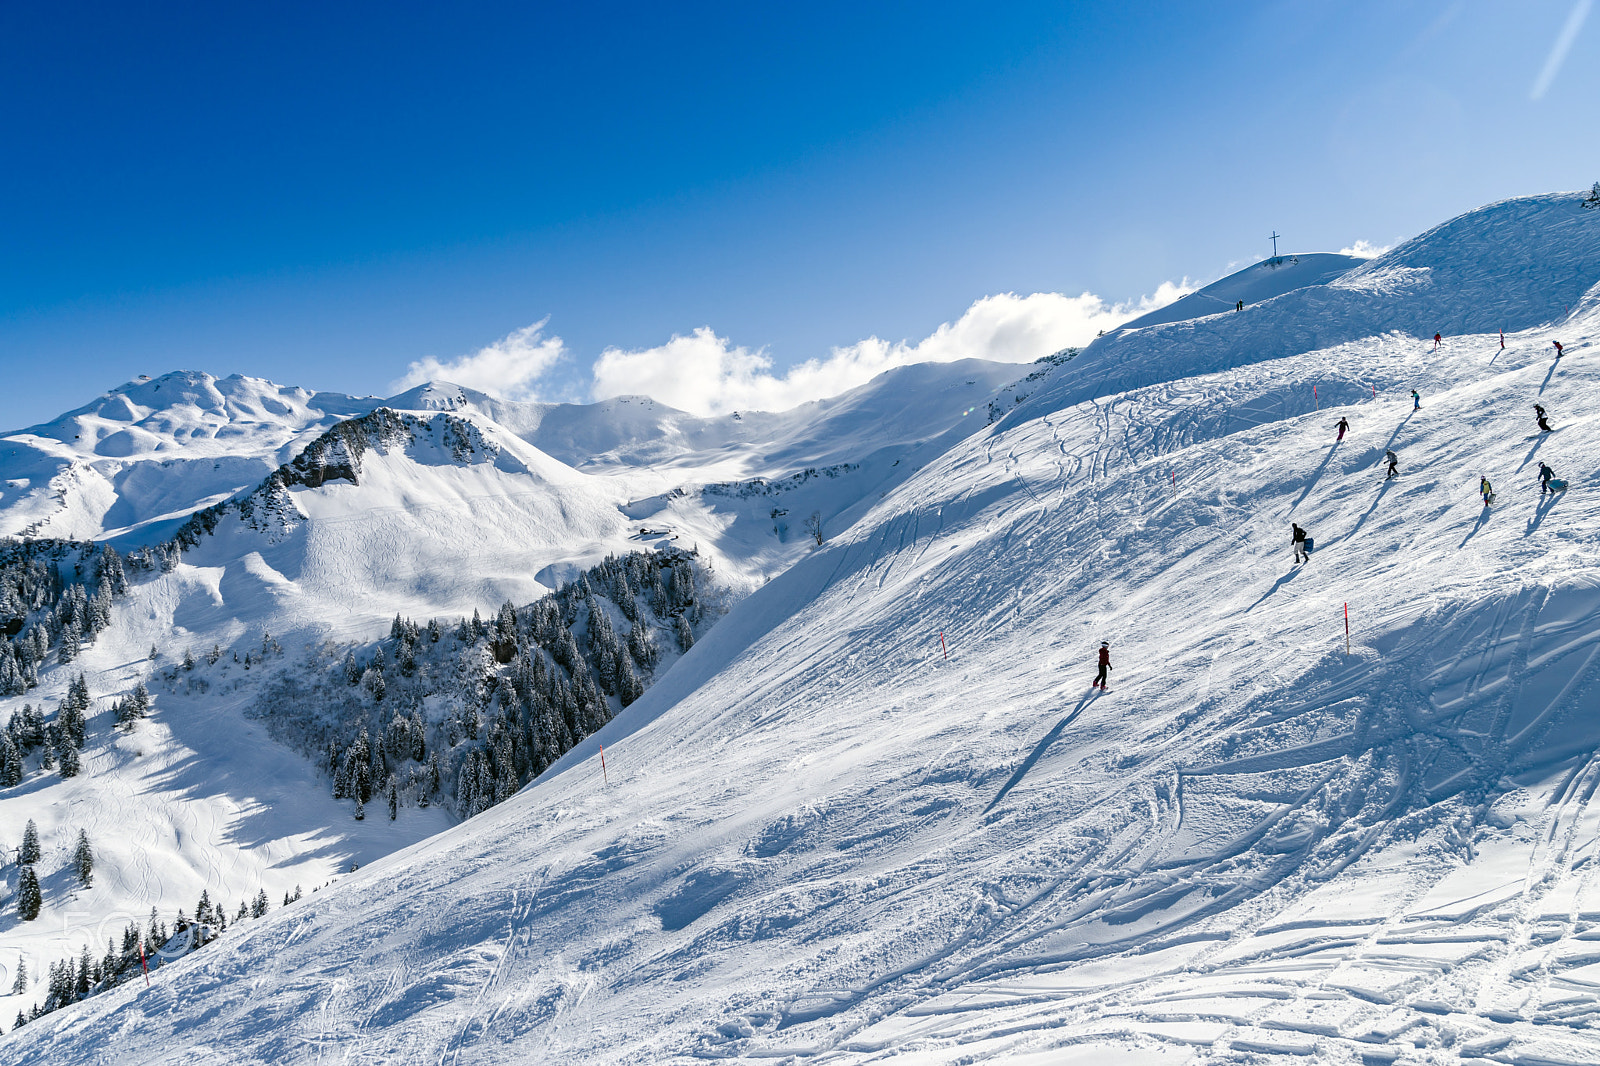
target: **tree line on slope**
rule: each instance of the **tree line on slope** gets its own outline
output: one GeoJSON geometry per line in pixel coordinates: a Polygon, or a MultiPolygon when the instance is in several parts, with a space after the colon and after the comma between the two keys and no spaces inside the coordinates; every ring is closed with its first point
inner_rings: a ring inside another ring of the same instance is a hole
{"type": "Polygon", "coordinates": [[[93,543],[56,540],[5,540],[0,540],[0,631],[7,639],[0,641],[0,696],[22,695],[39,684],[39,672],[54,658],[62,664],[73,662],[85,641],[92,642],[112,622],[112,602],[128,592],[128,577],[123,558],[109,544],[97,550],[93,543]]]}
{"type": "MultiPolygon", "coordinates": [[[[170,928],[153,907],[145,927],[130,921],[122,931],[120,942],[108,937],[104,955],[96,957],[86,942],[79,954],[52,962],[47,969],[45,998],[28,1009],[18,1011],[13,1030],[54,1011],[113,988],[142,974],[208,945],[227,931],[229,925],[265,916],[272,906],[263,888],[252,899],[241,902],[231,923],[224,906],[212,902],[208,891],[203,889],[192,919],[180,907],[170,928]]],[[[15,979],[9,992],[14,995],[27,994],[32,986],[25,959],[19,958],[15,979]]],[[[292,894],[286,893],[281,905],[288,906],[304,896],[298,885],[292,894]]],[[[86,839],[80,831],[81,848],[87,848],[86,839]]]]}
{"type": "Polygon", "coordinates": [[[351,801],[356,819],[365,818],[367,805],[379,801],[393,820],[401,807],[446,803],[459,817],[472,817],[511,795],[643,693],[667,649],[687,652],[705,619],[694,553],[670,549],[610,557],[550,594],[522,608],[503,603],[493,620],[430,621],[423,625],[396,616],[388,636],[370,649],[315,648],[300,667],[281,670],[265,683],[251,715],[265,721],[274,737],[316,759],[330,780],[332,796],[351,801]]]}

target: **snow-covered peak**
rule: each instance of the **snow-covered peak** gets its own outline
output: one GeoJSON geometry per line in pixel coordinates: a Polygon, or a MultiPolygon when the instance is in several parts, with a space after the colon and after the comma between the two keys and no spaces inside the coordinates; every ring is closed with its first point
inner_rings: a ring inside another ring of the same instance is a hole
{"type": "Polygon", "coordinates": [[[1127,330],[1235,311],[1240,300],[1248,306],[1308,286],[1326,284],[1364,263],[1366,259],[1335,253],[1287,254],[1264,260],[1201,288],[1166,306],[1127,322],[1120,329],[1127,330]]]}

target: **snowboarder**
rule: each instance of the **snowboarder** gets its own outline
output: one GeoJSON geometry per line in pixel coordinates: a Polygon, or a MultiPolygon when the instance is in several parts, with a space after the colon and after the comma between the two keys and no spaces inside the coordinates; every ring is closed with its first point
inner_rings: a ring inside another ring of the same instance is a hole
{"type": "Polygon", "coordinates": [[[1397,475],[1397,465],[1398,461],[1396,453],[1392,450],[1386,450],[1385,455],[1388,461],[1388,468],[1385,480],[1396,477],[1397,475]]]}
{"type": "Polygon", "coordinates": [[[1551,432],[1552,428],[1548,423],[1545,409],[1539,404],[1535,404],[1534,408],[1539,429],[1543,432],[1551,432]]]}
{"type": "Polygon", "coordinates": [[[1546,464],[1541,462],[1539,466],[1539,474],[1541,485],[1541,496],[1548,492],[1554,494],[1554,490],[1550,489],[1549,484],[1551,480],[1555,477],[1554,471],[1546,464]]]}
{"type": "Polygon", "coordinates": [[[1420,410],[1420,395],[1416,389],[1410,391],[1414,402],[1413,410],[1420,410]]]}
{"type": "Polygon", "coordinates": [[[1556,351],[1557,358],[1559,359],[1563,353],[1563,346],[1561,342],[1553,339],[1552,343],[1556,351]]]}
{"type": "Polygon", "coordinates": [[[1480,493],[1485,507],[1489,506],[1493,497],[1493,491],[1492,486],[1486,477],[1480,477],[1480,493]]]}
{"type": "Polygon", "coordinates": [[[1306,548],[1306,543],[1309,538],[1307,532],[1296,524],[1292,523],[1292,541],[1296,564],[1302,563],[1308,560],[1309,554],[1306,548]]]}
{"type": "Polygon", "coordinates": [[[1336,439],[1336,443],[1342,441],[1349,427],[1349,425],[1346,418],[1342,417],[1336,425],[1338,431],[1338,435],[1336,439]]]}
{"type": "Polygon", "coordinates": [[[1245,302],[1241,299],[1236,302],[1236,312],[1241,312],[1245,302]]]}
{"type": "Polygon", "coordinates": [[[1440,348],[1442,341],[1442,335],[1437,331],[1434,335],[1434,350],[1438,350],[1440,348]]]}
{"type": "Polygon", "coordinates": [[[1090,688],[1098,687],[1104,692],[1106,689],[1107,674],[1111,667],[1109,645],[1107,641],[1102,641],[1098,655],[1098,672],[1090,688]]]}

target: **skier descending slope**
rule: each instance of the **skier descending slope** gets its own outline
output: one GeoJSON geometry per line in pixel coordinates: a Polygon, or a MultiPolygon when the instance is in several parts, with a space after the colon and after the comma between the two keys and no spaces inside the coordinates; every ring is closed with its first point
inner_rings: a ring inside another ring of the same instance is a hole
{"type": "Polygon", "coordinates": [[[1438,350],[1440,348],[1442,341],[1442,335],[1437,331],[1434,335],[1434,350],[1438,350]]]}
{"type": "Polygon", "coordinates": [[[1308,560],[1309,554],[1307,547],[1308,536],[1307,532],[1296,524],[1292,523],[1292,543],[1294,551],[1296,565],[1308,560]]]}
{"type": "Polygon", "coordinates": [[[1492,485],[1486,477],[1480,477],[1480,493],[1485,507],[1489,506],[1493,499],[1493,492],[1492,485]]]}
{"type": "Polygon", "coordinates": [[[1413,410],[1420,410],[1420,395],[1416,389],[1410,391],[1414,402],[1413,410]]]}
{"type": "Polygon", "coordinates": [[[1563,355],[1563,346],[1561,342],[1553,339],[1552,343],[1556,351],[1557,360],[1563,355]]]}
{"type": "Polygon", "coordinates": [[[1104,692],[1107,688],[1107,674],[1111,668],[1109,646],[1108,642],[1102,641],[1098,656],[1098,672],[1091,685],[1092,689],[1097,687],[1104,692]]]}
{"type": "Polygon", "coordinates": [[[1335,428],[1339,431],[1336,439],[1336,443],[1342,441],[1349,427],[1348,422],[1346,418],[1341,417],[1335,428]]]}
{"type": "Polygon", "coordinates": [[[1552,428],[1548,423],[1545,409],[1540,404],[1535,404],[1534,408],[1539,429],[1543,432],[1551,432],[1552,428]]]}
{"type": "Polygon", "coordinates": [[[1397,468],[1398,460],[1396,453],[1392,449],[1385,452],[1388,463],[1388,469],[1386,475],[1385,480],[1396,477],[1398,472],[1397,468]]]}

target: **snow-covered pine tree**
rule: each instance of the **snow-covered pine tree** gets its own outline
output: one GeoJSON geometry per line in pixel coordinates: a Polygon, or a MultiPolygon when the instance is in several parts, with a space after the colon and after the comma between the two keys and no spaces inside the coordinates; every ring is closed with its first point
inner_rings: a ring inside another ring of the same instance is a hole
{"type": "Polygon", "coordinates": [[[9,731],[0,732],[0,787],[12,787],[21,783],[23,775],[23,766],[21,754],[13,741],[9,731]]]}
{"type": "Polygon", "coordinates": [[[60,632],[58,651],[58,661],[62,664],[70,663],[75,660],[82,635],[76,618],[69,620],[60,632]]]}
{"type": "Polygon", "coordinates": [[[18,854],[18,863],[25,866],[38,862],[41,857],[41,851],[37,826],[33,820],[29,819],[25,826],[22,840],[18,854]]]}
{"type": "Polygon", "coordinates": [[[42,895],[37,877],[30,865],[25,865],[21,868],[17,893],[17,914],[22,921],[31,921],[37,919],[42,907],[42,895]]]}
{"type": "Polygon", "coordinates": [[[91,886],[93,881],[93,868],[94,858],[92,849],[85,830],[80,829],[77,839],[72,859],[74,870],[81,884],[85,887],[91,886]]]}
{"type": "Polygon", "coordinates": [[[16,974],[11,990],[11,994],[16,995],[25,994],[28,990],[28,974],[25,957],[19,956],[16,974]]]}
{"type": "Polygon", "coordinates": [[[77,776],[81,770],[81,761],[77,750],[72,744],[63,742],[60,748],[60,764],[59,773],[62,778],[69,778],[77,776]]]}
{"type": "Polygon", "coordinates": [[[1582,202],[1582,206],[1586,209],[1600,209],[1600,182],[1595,182],[1588,197],[1582,202]]]}
{"type": "Polygon", "coordinates": [[[269,901],[264,889],[259,890],[257,895],[252,903],[250,914],[251,918],[259,918],[265,915],[269,909],[269,901]]]}
{"type": "Polygon", "coordinates": [[[398,784],[395,776],[391,774],[388,779],[386,787],[386,798],[390,820],[396,820],[399,802],[398,797],[398,784]]]}

